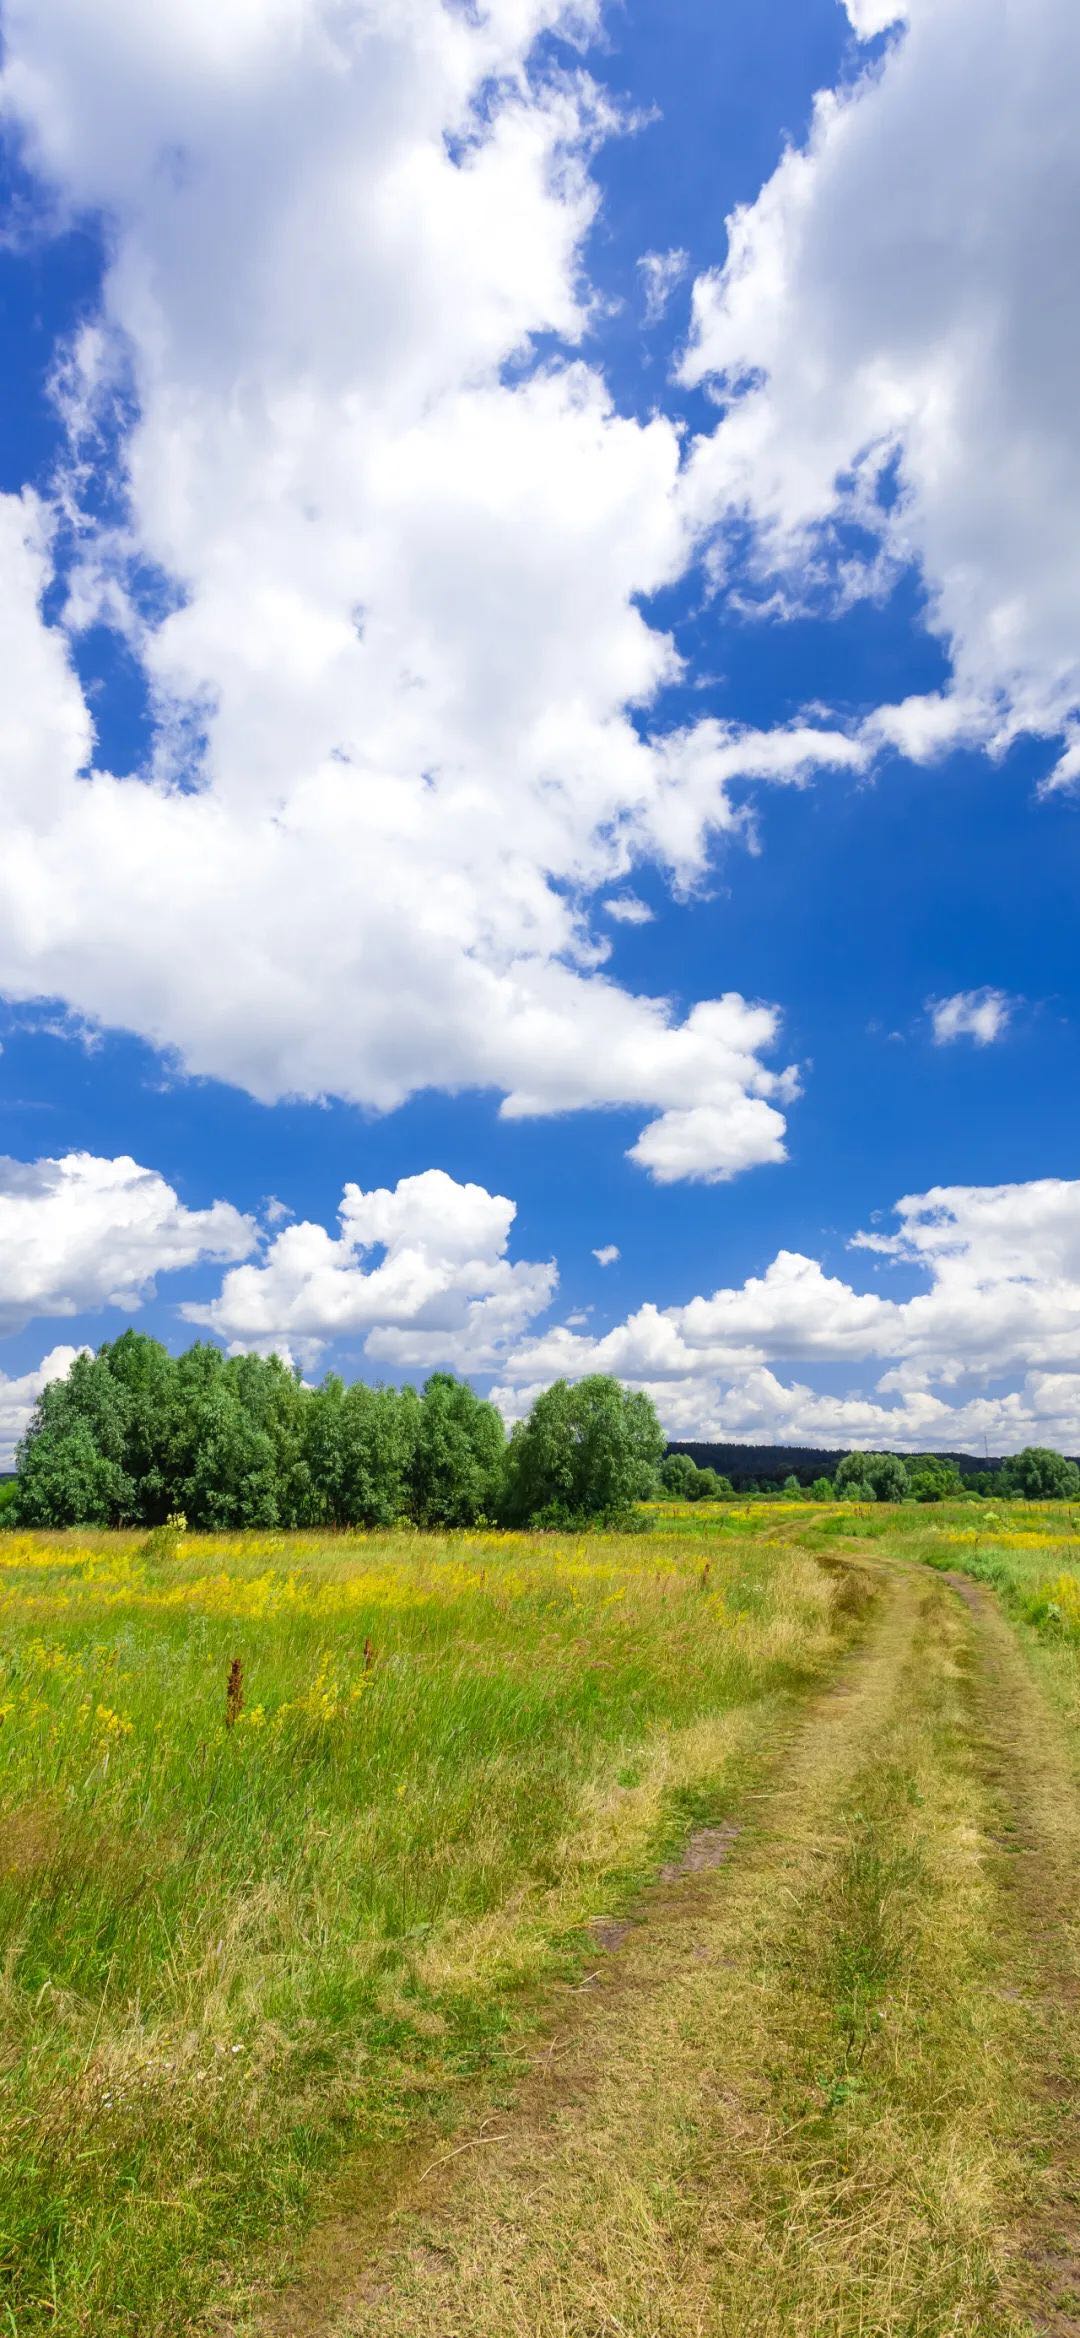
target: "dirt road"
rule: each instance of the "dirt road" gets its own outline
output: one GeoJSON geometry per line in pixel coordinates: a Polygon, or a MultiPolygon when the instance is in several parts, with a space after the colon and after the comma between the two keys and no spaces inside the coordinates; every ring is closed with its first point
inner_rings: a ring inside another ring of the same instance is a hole
{"type": "Polygon", "coordinates": [[[884,1562],[875,1612],[857,1653],[794,1722],[759,1790],[644,1899],[633,1924],[600,1930],[594,1975],[554,2005],[551,2030],[512,2107],[404,2174],[395,2206],[381,2222],[338,2220],[317,2238],[305,2277],[260,2326],[272,2338],[722,2338],[869,2338],[871,2334],[1080,2332],[1080,2150],[1076,2106],[1080,1929],[1080,1808],[1069,1738],[1012,1628],[975,1586],[884,1562]]]}

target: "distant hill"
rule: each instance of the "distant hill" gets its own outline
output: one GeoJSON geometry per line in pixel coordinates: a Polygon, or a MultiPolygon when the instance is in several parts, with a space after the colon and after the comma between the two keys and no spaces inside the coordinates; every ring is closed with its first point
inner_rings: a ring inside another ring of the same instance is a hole
{"type": "MultiPolygon", "coordinates": [[[[805,1485],[821,1476],[831,1477],[848,1448],[822,1449],[789,1446],[687,1441],[672,1441],[667,1448],[669,1454],[686,1453],[701,1467],[710,1467],[727,1476],[739,1492],[752,1480],[760,1485],[781,1483],[793,1474],[805,1485]]],[[[964,1476],[1000,1468],[1005,1458],[950,1451],[939,1456],[954,1463],[964,1476]]]]}

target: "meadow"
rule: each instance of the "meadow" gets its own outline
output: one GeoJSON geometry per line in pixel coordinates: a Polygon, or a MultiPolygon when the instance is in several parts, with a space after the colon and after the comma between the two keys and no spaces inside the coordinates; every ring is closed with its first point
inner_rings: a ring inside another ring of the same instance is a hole
{"type": "Polygon", "coordinates": [[[791,1694],[829,1662],[848,1629],[828,1573],[756,1539],[723,1541],[707,1569],[679,1531],[589,1539],[514,1535],[189,1538],[180,1557],[128,1535],[6,1535],[0,1543],[0,1915],[3,1933],[2,2309],[11,2332],[175,2331],[199,2324],[265,2256],[285,2253],[329,2171],[349,2153],[386,2151],[418,2122],[450,2121],[463,2084],[509,2057],[532,1990],[583,1955],[588,1918],[615,1906],[691,1827],[723,1806],[738,1768],[791,1694]]]}
{"type": "Polygon", "coordinates": [[[247,2330],[344,2174],[372,2202],[403,2151],[448,2147],[482,2101],[510,2103],[552,1986],[573,1988],[595,1955],[597,1921],[611,1924],[696,1831],[720,1822],[759,1779],[800,1712],[866,1633],[877,1564],[966,1572],[1001,1595],[1076,1723],[1080,1548],[1069,1512],[1046,1505],[866,1508],[777,1503],[656,1506],[648,1533],[571,1536],[508,1533],[200,1536],[9,1533],[0,1538],[0,1914],[3,1942],[0,2325],[18,2338],[247,2330]]]}

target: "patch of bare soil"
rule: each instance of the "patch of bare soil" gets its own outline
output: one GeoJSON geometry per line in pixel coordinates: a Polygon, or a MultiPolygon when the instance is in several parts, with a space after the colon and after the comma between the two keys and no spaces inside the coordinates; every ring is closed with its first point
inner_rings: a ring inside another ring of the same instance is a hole
{"type": "Polygon", "coordinates": [[[659,1872],[659,1881],[666,1883],[676,1882],[682,1876],[712,1872],[725,1862],[742,1832],[741,1823],[727,1819],[719,1825],[700,1829],[693,1833],[680,1857],[663,1865],[659,1872]]]}

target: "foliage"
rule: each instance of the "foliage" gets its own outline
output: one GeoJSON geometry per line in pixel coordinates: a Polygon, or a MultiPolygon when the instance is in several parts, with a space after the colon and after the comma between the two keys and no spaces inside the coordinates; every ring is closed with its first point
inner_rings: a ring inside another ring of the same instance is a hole
{"type": "Polygon", "coordinates": [[[929,1454],[915,1457],[906,1464],[907,1492],[910,1497],[921,1502],[933,1502],[958,1496],[963,1493],[963,1481],[955,1464],[939,1455],[929,1454]]]}
{"type": "Polygon", "coordinates": [[[505,1436],[502,1419],[493,1405],[478,1398],[468,1385],[443,1372],[433,1374],[425,1385],[410,1473],[412,1513],[423,1526],[465,1527],[494,1512],[502,1482],[505,1436]]]}
{"type": "Polygon", "coordinates": [[[1028,1447],[1005,1463],[998,1474],[996,1490],[1003,1495],[1017,1496],[1031,1500],[1058,1499],[1076,1499],[1080,1494],[1080,1470],[1074,1462],[1048,1448],[1028,1447]]]}
{"type": "Polygon", "coordinates": [[[854,1500],[901,1501],[907,1493],[907,1476],[903,1462],[895,1455],[884,1453],[852,1452],[842,1458],[837,1468],[834,1483],[837,1497],[854,1500]]]}
{"type": "MultiPolygon", "coordinates": [[[[137,1525],[155,1532],[180,1513],[197,1532],[389,1525],[403,1518],[427,1528],[462,1528],[502,1515],[517,1523],[623,1517],[654,1485],[665,1444],[650,1400],[603,1376],[549,1390],[517,1432],[509,1456],[501,1415],[466,1383],[436,1371],[422,1390],[352,1384],[330,1374],[319,1388],[308,1387],[276,1357],[226,1356],[211,1343],[198,1343],[176,1358],[158,1342],[131,1331],[76,1361],[67,1379],[46,1385],[18,1454],[18,1483],[9,1502],[16,1523],[33,1527],[137,1525]]],[[[727,1481],[684,1460],[695,1499],[731,1492],[727,1481]]]]}
{"type": "MultiPolygon", "coordinates": [[[[628,1392],[607,1375],[592,1375],[573,1385],[561,1379],[536,1400],[528,1419],[514,1428],[507,1457],[504,1513],[510,1524],[536,1519],[550,1524],[623,1517],[651,1491],[666,1443],[650,1398],[642,1392],[628,1392]]],[[[702,1474],[689,1462],[694,1482],[702,1474]]],[[[661,1477],[673,1466],[670,1461],[662,1464],[661,1477]]]]}
{"type": "Polygon", "coordinates": [[[660,1464],[659,1481],[664,1492],[672,1498],[685,1501],[713,1500],[732,1497],[734,1490],[730,1478],[709,1466],[699,1467],[689,1454],[675,1453],[667,1456],[660,1464]]]}

